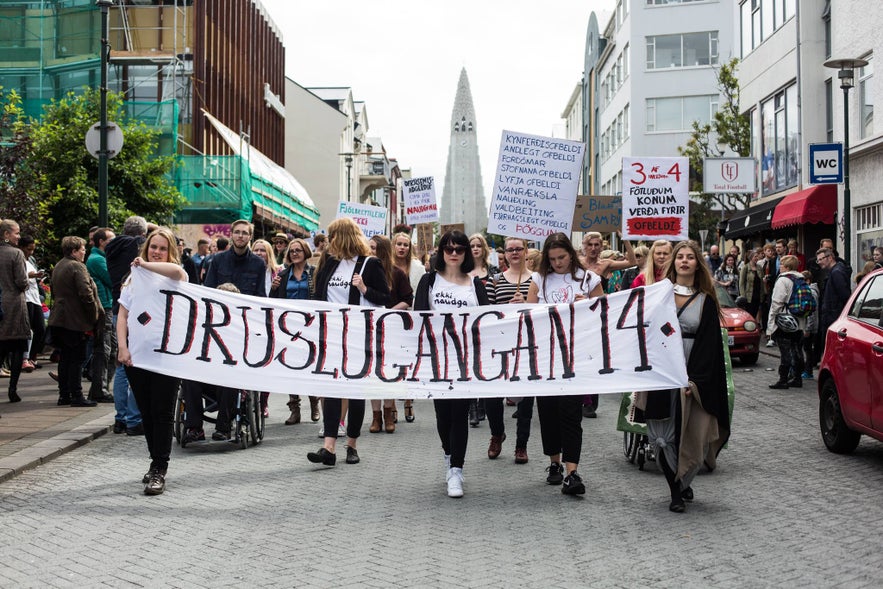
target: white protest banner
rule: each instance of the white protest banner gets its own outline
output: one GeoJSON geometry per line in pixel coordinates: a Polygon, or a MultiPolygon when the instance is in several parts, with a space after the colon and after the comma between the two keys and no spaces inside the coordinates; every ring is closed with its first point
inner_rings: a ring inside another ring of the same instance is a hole
{"type": "Polygon", "coordinates": [[[129,287],[135,295],[128,314],[129,346],[135,366],[178,377],[240,389],[354,398],[460,398],[627,392],[635,390],[655,390],[686,386],[687,376],[672,287],[668,281],[599,298],[558,305],[507,305],[466,308],[448,312],[417,312],[336,305],[324,302],[261,298],[226,292],[165,278],[141,268],[133,268],[129,287]]]}
{"type": "Polygon", "coordinates": [[[435,222],[439,220],[439,214],[436,199],[434,178],[430,176],[403,180],[403,198],[407,222],[412,225],[435,222]]]}
{"type": "Polygon", "coordinates": [[[688,181],[689,173],[688,159],[684,157],[624,157],[622,177],[622,211],[623,215],[622,238],[628,240],[652,240],[663,239],[675,241],[688,239],[689,195],[688,181]]]}
{"type": "Polygon", "coordinates": [[[387,210],[383,207],[369,205],[344,201],[340,201],[338,207],[337,218],[351,217],[361,229],[365,236],[369,238],[377,234],[386,234],[386,224],[387,210]]]}
{"type": "Polygon", "coordinates": [[[581,142],[516,133],[503,130],[495,182],[489,213],[488,232],[508,236],[517,236],[536,241],[543,241],[547,235],[558,232],[570,233],[585,145],[581,142]]]}

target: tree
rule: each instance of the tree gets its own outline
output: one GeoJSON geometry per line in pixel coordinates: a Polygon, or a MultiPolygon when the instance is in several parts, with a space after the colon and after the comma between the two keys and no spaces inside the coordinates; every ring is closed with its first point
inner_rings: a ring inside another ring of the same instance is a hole
{"type": "Polygon", "coordinates": [[[748,114],[740,113],[739,102],[739,85],[736,73],[739,60],[734,58],[716,71],[716,77],[722,100],[710,123],[704,124],[694,121],[690,137],[685,146],[679,148],[680,154],[689,158],[690,170],[690,191],[699,194],[697,206],[691,208],[689,224],[691,237],[698,240],[698,229],[709,229],[714,235],[715,221],[709,211],[716,209],[726,212],[745,209],[750,204],[751,194],[711,194],[703,192],[703,160],[707,157],[721,157],[734,154],[743,157],[750,156],[750,120],[748,114]]]}

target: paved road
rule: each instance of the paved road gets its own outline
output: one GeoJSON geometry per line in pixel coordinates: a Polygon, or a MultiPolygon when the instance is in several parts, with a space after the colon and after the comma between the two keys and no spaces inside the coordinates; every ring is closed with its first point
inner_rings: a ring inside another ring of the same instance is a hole
{"type": "Polygon", "coordinates": [[[264,445],[242,451],[220,442],[174,451],[165,495],[145,498],[140,479],[148,463],[143,439],[110,434],[0,485],[0,586],[108,587],[142,586],[211,587],[240,583],[264,587],[646,587],[879,586],[880,529],[883,524],[883,444],[865,440],[852,457],[835,456],[824,449],[817,430],[815,389],[769,391],[775,359],[765,355],[751,373],[736,367],[737,402],[730,448],[723,452],[716,473],[701,475],[694,484],[697,499],[684,514],[670,514],[664,478],[652,464],[643,473],[625,461],[615,422],[618,398],[603,396],[598,419],[586,421],[582,473],[589,489],[584,499],[562,496],[559,489],[544,484],[546,462],[541,453],[536,421],[528,465],[513,464],[511,439],[497,461],[486,460],[487,424],[472,430],[465,472],[466,496],[458,501],[446,497],[442,461],[429,402],[418,402],[416,423],[400,423],[397,434],[365,434],[360,447],[362,464],[322,470],[305,461],[306,452],[319,447],[316,425],[283,426],[285,397],[271,397],[271,416],[264,445]]]}

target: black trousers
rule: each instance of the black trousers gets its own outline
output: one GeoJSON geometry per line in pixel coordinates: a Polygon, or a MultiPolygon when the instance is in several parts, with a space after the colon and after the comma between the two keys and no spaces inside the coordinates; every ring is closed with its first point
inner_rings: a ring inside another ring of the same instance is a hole
{"type": "Polygon", "coordinates": [[[214,399],[217,403],[216,430],[229,434],[231,430],[231,423],[235,408],[236,396],[239,390],[230,388],[217,386],[188,380],[182,380],[181,385],[185,408],[185,414],[184,425],[186,429],[203,430],[204,408],[204,396],[210,400],[214,399]]]}
{"type": "Polygon", "coordinates": [[[17,387],[22,369],[22,365],[27,347],[27,340],[0,340],[0,365],[8,356],[9,360],[9,365],[10,377],[8,387],[8,394],[17,393],[17,387]]]}
{"type": "MultiPolygon", "coordinates": [[[[534,404],[534,397],[526,397],[517,403],[516,448],[526,449],[527,444],[530,436],[530,430],[534,404]]],[[[505,433],[504,414],[504,404],[502,398],[484,398],[487,418],[492,436],[501,436],[505,433]]]]}
{"type": "Polygon", "coordinates": [[[32,331],[32,337],[30,349],[28,355],[28,359],[35,362],[38,354],[42,352],[45,344],[45,320],[42,309],[42,306],[34,303],[27,303],[27,308],[30,326],[32,331]]]}
{"type": "Polygon", "coordinates": [[[435,399],[434,404],[438,433],[445,454],[451,456],[450,467],[464,468],[468,437],[468,416],[470,399],[435,399]]]}
{"type": "Polygon", "coordinates": [[[802,347],[803,331],[799,331],[792,333],[785,333],[779,329],[774,333],[773,338],[777,344],[780,352],[780,356],[779,375],[780,381],[788,380],[789,376],[799,379],[804,369],[804,361],[802,347]]]}
{"type": "Polygon", "coordinates": [[[58,367],[59,398],[65,400],[77,399],[83,396],[81,380],[82,376],[82,367],[86,353],[86,336],[84,332],[70,330],[62,327],[54,326],[52,330],[53,343],[60,351],[58,367]]]}
{"type": "MultiPolygon", "coordinates": [[[[324,400],[323,417],[324,437],[337,437],[339,423],[341,418],[342,408],[342,399],[326,397],[324,400]]],[[[364,419],[366,403],[364,399],[350,399],[348,403],[348,416],[346,422],[346,428],[347,436],[354,439],[359,437],[361,429],[364,419]]]]}
{"type": "Polygon", "coordinates": [[[561,454],[563,462],[579,463],[582,443],[582,401],[583,395],[569,395],[565,396],[541,396],[536,399],[540,422],[543,451],[545,455],[550,456],[561,454]]]}
{"type": "Polygon", "coordinates": [[[172,445],[175,406],[179,379],[134,367],[126,367],[125,371],[141,415],[151,462],[150,467],[163,473],[167,471],[172,445]]]}

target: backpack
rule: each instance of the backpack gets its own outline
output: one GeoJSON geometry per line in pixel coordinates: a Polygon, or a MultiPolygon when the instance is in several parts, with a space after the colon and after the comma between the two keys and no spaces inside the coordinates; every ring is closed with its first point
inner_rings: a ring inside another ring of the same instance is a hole
{"type": "Polygon", "coordinates": [[[809,285],[804,278],[800,277],[788,276],[793,282],[792,291],[786,306],[788,313],[796,317],[806,317],[815,312],[817,305],[815,298],[809,285]]]}

